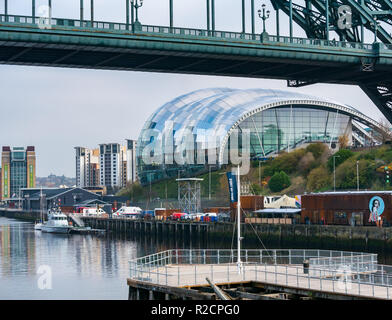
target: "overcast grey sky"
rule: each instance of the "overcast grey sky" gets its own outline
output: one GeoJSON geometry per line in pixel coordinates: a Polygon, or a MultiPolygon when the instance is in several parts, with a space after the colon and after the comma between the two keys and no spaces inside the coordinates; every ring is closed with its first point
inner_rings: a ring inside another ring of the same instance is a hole
{"type": "MultiPolygon", "coordinates": [[[[367,96],[356,86],[325,85],[319,84],[297,89],[287,89],[285,81],[263,80],[240,78],[163,74],[122,71],[106,71],[17,66],[0,66],[1,115],[0,120],[0,145],[20,146],[35,145],[37,155],[37,176],[46,176],[51,173],[75,177],[74,146],[96,147],[99,143],[116,142],[123,144],[126,139],[137,139],[144,122],[152,112],[165,103],[179,95],[198,89],[212,87],[253,88],[274,88],[292,90],[330,98],[351,105],[377,121],[383,116],[367,96]]],[[[175,25],[180,26],[205,28],[205,0],[175,0],[175,25]]],[[[217,29],[224,30],[241,31],[241,0],[216,0],[217,12],[217,29]]],[[[144,0],[144,5],[140,13],[140,19],[143,24],[168,25],[168,0],[144,0]]],[[[124,21],[125,0],[95,0],[95,20],[114,21],[124,21]]],[[[53,17],[79,18],[79,0],[53,0],[53,17]]],[[[10,14],[31,14],[31,0],[10,0],[9,5],[10,14]]],[[[286,17],[282,16],[282,35],[287,34],[286,17]]],[[[273,23],[275,14],[271,13],[270,33],[276,32],[273,23]]],[[[89,1],[85,1],[86,11],[85,16],[88,20],[89,1]]],[[[296,36],[304,36],[303,32],[296,28],[296,36]]],[[[37,0],[37,6],[48,3],[43,0],[37,0]]],[[[0,12],[3,12],[3,0],[0,0],[0,12]]],[[[268,7],[272,9],[270,2],[265,1],[268,7]]],[[[261,31],[258,21],[257,32],[261,31]]],[[[248,10],[250,0],[246,0],[248,10]]],[[[263,2],[255,1],[259,6],[263,2]]]]}

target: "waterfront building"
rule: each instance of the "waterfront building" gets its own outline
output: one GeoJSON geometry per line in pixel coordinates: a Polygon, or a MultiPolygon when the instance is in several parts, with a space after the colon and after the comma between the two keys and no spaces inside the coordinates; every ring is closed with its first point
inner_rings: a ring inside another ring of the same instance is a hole
{"type": "Polygon", "coordinates": [[[26,211],[37,210],[43,210],[45,211],[53,207],[59,206],[63,212],[67,213],[72,212],[78,207],[96,207],[97,205],[102,206],[105,211],[109,213],[113,210],[125,205],[130,205],[128,197],[107,196],[93,190],[87,190],[83,188],[75,187],[77,188],[22,188],[21,191],[20,198],[9,201],[16,206],[20,203],[22,208],[26,211]]]}
{"type": "Polygon", "coordinates": [[[36,161],[35,146],[28,146],[27,148],[21,147],[14,147],[4,146],[2,149],[2,154],[1,158],[2,162],[1,180],[2,188],[1,192],[2,200],[19,197],[20,190],[23,188],[34,188],[36,184],[36,161]]]}
{"type": "Polygon", "coordinates": [[[136,153],[137,141],[135,140],[131,140],[127,139],[126,141],[127,151],[126,150],[127,156],[127,164],[126,171],[127,175],[126,178],[127,182],[133,183],[137,181],[138,180],[137,176],[136,163],[136,153]]]}
{"type": "Polygon", "coordinates": [[[72,212],[75,206],[81,203],[85,202],[89,200],[99,200],[101,199],[100,195],[94,193],[89,191],[82,188],[22,188],[21,191],[22,205],[23,209],[28,211],[33,210],[48,209],[52,207],[60,206],[63,212],[72,212]],[[42,191],[42,197],[40,196],[42,191]]]}
{"type": "Polygon", "coordinates": [[[105,187],[112,188],[121,187],[123,183],[122,179],[124,167],[123,162],[126,161],[126,153],[124,149],[117,143],[110,143],[108,144],[100,144],[100,181],[100,185],[105,187]]]}
{"type": "Polygon", "coordinates": [[[383,226],[391,226],[392,220],[392,191],[341,191],[339,192],[332,192],[314,193],[306,194],[301,196],[301,219],[302,223],[343,225],[362,226],[367,226],[376,225],[378,218],[383,219],[383,226]]]}
{"type": "Polygon", "coordinates": [[[378,123],[352,107],[335,101],[290,91],[263,89],[252,89],[242,90],[226,88],[214,88],[195,91],[181,96],[165,104],[152,114],[145,123],[138,140],[137,151],[137,167],[139,181],[143,184],[169,178],[190,177],[208,171],[209,167],[215,169],[228,162],[228,158],[231,138],[234,132],[239,132],[239,142],[243,131],[250,130],[250,158],[256,161],[275,156],[282,152],[289,152],[297,148],[306,147],[309,143],[322,142],[334,151],[339,150],[339,141],[346,141],[349,146],[366,146],[378,144],[376,136],[380,127],[378,123]],[[189,147],[186,152],[183,148],[184,144],[189,147]],[[172,159],[182,159],[182,164],[172,159]],[[188,157],[188,150],[195,151],[188,157]],[[371,133],[365,128],[372,128],[371,133]]]}
{"type": "Polygon", "coordinates": [[[117,143],[102,144],[96,149],[90,149],[83,147],[75,147],[76,173],[76,186],[84,188],[91,187],[104,187],[110,190],[113,188],[124,188],[129,182],[133,183],[137,180],[136,163],[136,140],[126,140],[126,145],[123,146],[117,143]]]}
{"type": "Polygon", "coordinates": [[[83,147],[75,147],[75,151],[76,155],[75,159],[76,161],[76,187],[90,187],[99,185],[99,174],[100,170],[99,161],[99,149],[90,149],[83,147]]]}

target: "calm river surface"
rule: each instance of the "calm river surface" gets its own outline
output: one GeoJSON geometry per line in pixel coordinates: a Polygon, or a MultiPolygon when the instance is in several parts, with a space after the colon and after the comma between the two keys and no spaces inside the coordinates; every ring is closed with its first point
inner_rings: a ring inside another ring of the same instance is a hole
{"type": "MultiPolygon", "coordinates": [[[[89,235],[62,235],[42,233],[34,230],[34,224],[0,217],[0,300],[7,299],[74,299],[79,300],[96,299],[103,300],[128,298],[128,291],[126,280],[129,274],[128,261],[131,259],[171,248],[230,248],[230,243],[223,243],[219,240],[209,244],[178,242],[165,243],[146,237],[134,240],[106,235],[101,236],[89,235]],[[48,269],[51,274],[51,289],[40,289],[43,274],[48,275],[48,269]]],[[[381,255],[379,261],[387,264],[391,261],[390,256],[381,255]]]]}

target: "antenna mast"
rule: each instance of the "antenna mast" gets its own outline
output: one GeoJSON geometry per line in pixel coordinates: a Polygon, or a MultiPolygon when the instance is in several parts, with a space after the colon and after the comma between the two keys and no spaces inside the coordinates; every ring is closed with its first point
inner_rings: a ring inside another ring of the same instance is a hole
{"type": "Polygon", "coordinates": [[[238,196],[237,204],[237,257],[237,261],[238,273],[241,274],[242,265],[241,258],[241,239],[242,241],[241,234],[241,200],[240,195],[241,197],[240,177],[240,167],[238,164],[237,175],[237,198],[238,196]]]}

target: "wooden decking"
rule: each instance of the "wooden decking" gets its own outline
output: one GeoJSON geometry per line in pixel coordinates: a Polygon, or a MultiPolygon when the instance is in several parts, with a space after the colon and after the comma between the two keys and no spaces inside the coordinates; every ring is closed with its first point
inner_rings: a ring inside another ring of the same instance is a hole
{"type": "Polygon", "coordinates": [[[322,276],[317,276],[317,271],[311,269],[309,274],[305,274],[302,265],[244,265],[240,274],[236,264],[188,264],[172,265],[170,264],[163,267],[152,268],[144,272],[138,280],[154,284],[158,284],[172,287],[183,288],[208,285],[206,278],[208,278],[217,285],[221,285],[247,281],[258,282],[279,286],[294,290],[306,290],[350,296],[365,299],[391,299],[392,292],[389,286],[377,285],[370,283],[359,283],[356,278],[356,274],[352,273],[344,279],[343,275],[340,279],[335,280],[322,276]]]}

